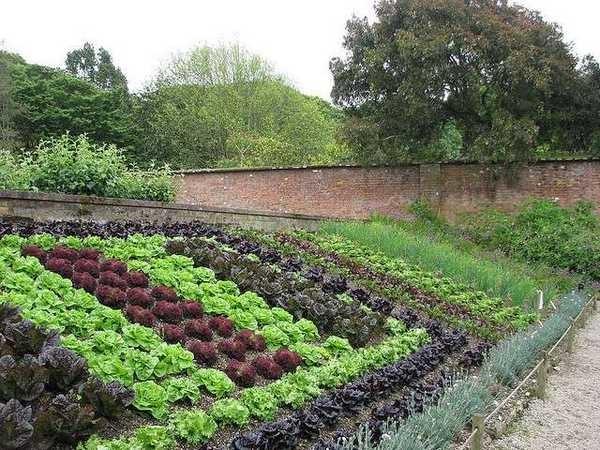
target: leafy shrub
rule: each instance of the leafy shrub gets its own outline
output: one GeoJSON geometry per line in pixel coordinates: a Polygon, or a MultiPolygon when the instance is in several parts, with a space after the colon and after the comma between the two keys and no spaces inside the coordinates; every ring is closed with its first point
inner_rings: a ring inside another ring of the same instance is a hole
{"type": "Polygon", "coordinates": [[[581,273],[598,280],[600,276],[600,221],[593,211],[593,205],[586,203],[579,203],[572,207],[564,208],[549,200],[535,200],[524,204],[517,213],[512,215],[490,210],[466,217],[462,220],[461,227],[463,231],[478,243],[492,249],[498,249],[511,256],[529,262],[540,262],[553,267],[581,273]]]}
{"type": "Polygon", "coordinates": [[[123,152],[113,145],[96,145],[84,135],[73,138],[67,134],[60,137],[42,141],[34,152],[20,160],[5,152],[0,152],[0,189],[34,190],[72,194],[164,201],[173,201],[175,190],[171,170],[166,166],[161,169],[153,167],[146,171],[128,167],[123,152]]]}
{"type": "Polygon", "coordinates": [[[0,190],[33,190],[31,175],[29,168],[30,163],[28,159],[19,160],[9,152],[0,150],[0,190]]]}

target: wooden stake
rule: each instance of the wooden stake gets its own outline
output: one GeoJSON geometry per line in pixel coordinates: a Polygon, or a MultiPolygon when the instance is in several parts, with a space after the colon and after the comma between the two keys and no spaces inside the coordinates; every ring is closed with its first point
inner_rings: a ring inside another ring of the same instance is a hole
{"type": "Polygon", "coordinates": [[[542,362],[539,368],[537,373],[536,394],[538,398],[543,400],[545,397],[548,370],[549,366],[549,355],[545,350],[542,362]]]}
{"type": "Polygon", "coordinates": [[[567,351],[572,354],[574,347],[575,323],[574,320],[573,320],[569,329],[567,333],[566,339],[567,347],[567,351]]]}
{"type": "Polygon", "coordinates": [[[484,420],[483,416],[479,415],[474,415],[472,419],[472,427],[475,432],[471,441],[470,450],[482,450],[483,446],[484,424],[484,420]]]}

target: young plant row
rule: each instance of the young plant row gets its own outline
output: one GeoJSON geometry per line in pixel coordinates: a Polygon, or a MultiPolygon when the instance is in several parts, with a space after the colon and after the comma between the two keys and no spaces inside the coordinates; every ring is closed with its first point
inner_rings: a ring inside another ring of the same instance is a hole
{"type": "MultiPolygon", "coordinates": [[[[267,420],[274,418],[281,408],[299,408],[320,395],[323,390],[340,387],[369,372],[403,359],[428,343],[430,339],[424,329],[414,329],[389,338],[383,342],[372,347],[344,351],[321,366],[306,368],[300,368],[268,386],[251,388],[242,391],[238,398],[230,398],[215,402],[209,410],[190,410],[173,414],[166,427],[169,435],[166,439],[172,442],[175,438],[194,445],[203,444],[209,441],[219,427],[242,427],[248,424],[252,418],[267,420]]],[[[136,444],[137,436],[110,441],[92,440],[87,449],[108,448],[112,450],[122,450],[136,444]]]]}
{"type": "Polygon", "coordinates": [[[230,448],[237,450],[252,448],[283,448],[292,449],[304,442],[310,442],[319,445],[320,438],[343,421],[347,427],[349,422],[360,421],[363,412],[371,405],[383,398],[387,398],[401,390],[418,393],[411,388],[413,384],[440,366],[446,357],[451,354],[457,354],[463,350],[467,342],[464,333],[444,330],[439,336],[432,337],[433,341],[399,362],[395,362],[380,369],[369,373],[337,389],[324,393],[311,402],[304,408],[278,421],[261,424],[257,428],[239,435],[232,442],[230,448]]]}
{"type": "Polygon", "coordinates": [[[273,306],[282,308],[297,317],[304,317],[314,322],[323,334],[345,337],[355,346],[362,346],[374,338],[381,337],[385,316],[374,312],[350,297],[327,292],[320,288],[312,281],[294,272],[286,272],[277,267],[262,263],[260,259],[253,255],[243,255],[235,251],[226,249],[203,238],[197,238],[180,241],[171,241],[167,246],[168,251],[175,254],[181,254],[191,257],[197,265],[207,266],[214,270],[219,278],[232,280],[244,291],[256,292],[273,306]]]}
{"type": "Polygon", "coordinates": [[[369,266],[354,262],[335,253],[322,249],[312,242],[287,234],[279,234],[274,236],[264,235],[259,236],[264,245],[272,246],[286,254],[294,254],[308,263],[317,267],[321,267],[325,270],[345,276],[356,285],[366,290],[393,301],[398,305],[402,305],[421,312],[432,318],[444,321],[451,326],[469,331],[472,335],[491,340],[497,340],[507,333],[509,325],[498,326],[488,322],[485,317],[475,315],[464,306],[445,301],[435,295],[429,294],[388,274],[372,270],[369,266]]]}
{"type": "Polygon", "coordinates": [[[366,266],[379,273],[390,275],[402,282],[415,287],[426,293],[436,296],[452,304],[456,304],[466,308],[475,316],[484,318],[491,323],[499,326],[508,325],[514,330],[523,328],[530,324],[535,317],[523,313],[519,307],[510,307],[505,305],[503,300],[499,298],[491,298],[481,291],[475,291],[465,285],[448,278],[424,271],[397,258],[389,257],[379,250],[361,245],[338,235],[322,235],[303,232],[297,232],[296,235],[314,243],[324,250],[336,253],[356,263],[366,266]]]}
{"type": "Polygon", "coordinates": [[[393,308],[393,304],[385,299],[373,296],[364,290],[351,285],[345,277],[331,274],[318,267],[309,266],[294,255],[285,256],[273,247],[262,245],[259,239],[253,238],[263,236],[260,232],[251,230],[231,229],[226,232],[222,229],[214,227],[206,230],[207,237],[233,249],[243,255],[255,255],[263,264],[274,265],[282,271],[288,273],[294,273],[313,282],[316,288],[323,290],[327,294],[334,294],[348,302],[351,299],[366,306],[372,310],[384,314],[389,314],[393,308]]]}
{"type": "Polygon", "coordinates": [[[108,420],[118,417],[133,400],[133,392],[118,383],[105,384],[89,374],[85,360],[61,345],[57,333],[37,326],[21,317],[17,308],[4,304],[0,305],[0,447],[10,449],[48,449],[66,445],[74,445],[104,428],[108,420]]]}

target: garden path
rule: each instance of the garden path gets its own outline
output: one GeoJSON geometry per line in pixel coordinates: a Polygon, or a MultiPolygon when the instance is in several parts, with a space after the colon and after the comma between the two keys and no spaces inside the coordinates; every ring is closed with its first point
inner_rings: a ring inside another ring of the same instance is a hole
{"type": "Polygon", "coordinates": [[[585,328],[579,331],[576,338],[575,351],[565,355],[549,379],[546,401],[536,400],[532,402],[512,434],[496,442],[492,447],[496,450],[561,450],[565,449],[582,450],[600,450],[600,314],[595,313],[585,328]]]}

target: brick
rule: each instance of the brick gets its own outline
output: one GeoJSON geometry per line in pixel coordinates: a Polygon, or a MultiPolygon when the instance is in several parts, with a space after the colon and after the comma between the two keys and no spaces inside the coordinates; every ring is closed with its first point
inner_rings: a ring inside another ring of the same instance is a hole
{"type": "Polygon", "coordinates": [[[408,216],[407,207],[420,197],[436,202],[437,210],[450,219],[464,211],[474,211],[486,205],[510,211],[519,203],[531,197],[558,198],[561,204],[568,205],[580,200],[593,201],[600,210],[600,160],[578,161],[547,161],[510,169],[479,164],[410,165],[394,167],[346,167],[257,170],[206,171],[185,174],[181,180],[183,188],[177,198],[178,202],[206,206],[220,206],[267,211],[277,211],[343,218],[366,218],[375,213],[401,218],[408,216]]]}

